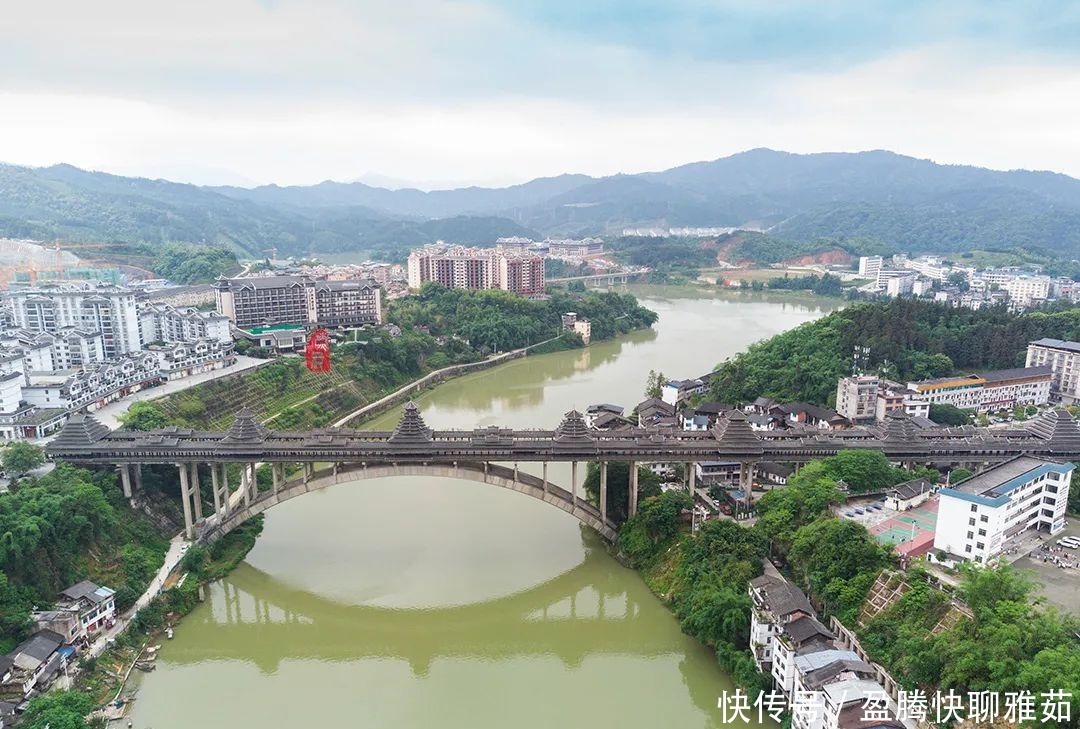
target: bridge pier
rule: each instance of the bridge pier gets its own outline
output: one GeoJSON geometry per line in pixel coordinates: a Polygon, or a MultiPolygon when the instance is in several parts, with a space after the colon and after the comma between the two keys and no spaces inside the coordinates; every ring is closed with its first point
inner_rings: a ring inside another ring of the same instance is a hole
{"type": "Polygon", "coordinates": [[[189,472],[187,463],[177,463],[180,479],[181,491],[184,519],[185,536],[189,541],[194,538],[194,534],[191,503],[190,498],[189,472]]]}
{"type": "Polygon", "coordinates": [[[542,466],[542,481],[543,491],[545,495],[549,493],[548,470],[548,463],[545,459],[542,466]]]}
{"type": "Polygon", "coordinates": [[[578,462],[574,460],[571,464],[571,468],[572,504],[574,509],[576,509],[578,505],[577,486],[577,478],[578,462]]]}
{"type": "Polygon", "coordinates": [[[118,474],[119,472],[124,497],[128,499],[132,499],[132,490],[130,468],[129,464],[121,464],[117,466],[118,474]]]}
{"type": "Polygon", "coordinates": [[[142,478],[142,463],[134,464],[133,469],[134,490],[138,491],[142,491],[143,487],[142,478]]]}
{"type": "Polygon", "coordinates": [[[231,514],[231,493],[229,485],[229,481],[228,468],[227,464],[221,463],[219,467],[221,482],[222,497],[224,512],[227,517],[231,514]]]}
{"type": "Polygon", "coordinates": [[[197,463],[189,463],[190,472],[189,489],[192,496],[194,511],[194,517],[196,522],[203,520],[200,483],[197,463]]]}
{"type": "MultiPolygon", "coordinates": [[[[211,477],[211,485],[214,510],[215,515],[220,515],[222,512],[222,505],[221,501],[219,471],[218,473],[219,464],[214,463],[210,463],[211,477]]],[[[228,499],[226,495],[226,504],[228,499]]]]}
{"type": "Polygon", "coordinates": [[[608,463],[605,461],[600,463],[600,489],[599,502],[601,516],[601,520],[606,523],[607,521],[607,491],[608,469],[608,463]]]}
{"type": "Polygon", "coordinates": [[[696,464],[693,462],[687,462],[686,467],[688,490],[692,498],[695,494],[696,484],[696,464]]]}
{"type": "Polygon", "coordinates": [[[250,473],[247,462],[241,465],[240,486],[242,496],[245,507],[250,505],[250,486],[249,481],[250,477],[250,473]]]}
{"type": "Polygon", "coordinates": [[[280,463],[273,463],[271,465],[273,480],[273,491],[274,495],[277,495],[285,479],[284,468],[284,464],[280,463]]]}
{"type": "Polygon", "coordinates": [[[742,461],[740,465],[739,477],[740,489],[743,490],[745,501],[745,507],[747,511],[752,507],[752,493],[753,481],[754,463],[749,461],[742,461]]]}
{"type": "Polygon", "coordinates": [[[637,514],[638,498],[638,465],[636,461],[629,461],[629,492],[628,515],[633,516],[637,514]]]}

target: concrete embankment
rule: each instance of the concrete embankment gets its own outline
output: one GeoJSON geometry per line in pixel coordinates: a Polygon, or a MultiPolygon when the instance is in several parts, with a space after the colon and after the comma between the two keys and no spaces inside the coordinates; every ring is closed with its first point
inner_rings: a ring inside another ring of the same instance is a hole
{"type": "Polygon", "coordinates": [[[406,401],[417,393],[455,377],[490,368],[502,363],[525,357],[534,349],[548,344],[558,338],[554,338],[539,343],[493,356],[476,362],[455,365],[437,370],[415,380],[392,393],[362,407],[335,421],[332,426],[341,427],[353,421],[378,415],[406,401]]]}

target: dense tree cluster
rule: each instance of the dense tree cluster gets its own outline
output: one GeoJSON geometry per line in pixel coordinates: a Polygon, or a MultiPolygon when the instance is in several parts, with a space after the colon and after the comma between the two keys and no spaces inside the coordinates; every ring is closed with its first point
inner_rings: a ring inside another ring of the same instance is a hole
{"type": "Polygon", "coordinates": [[[152,266],[155,273],[176,283],[190,284],[199,283],[209,283],[237,266],[236,254],[225,246],[215,246],[171,243],[154,249],[155,255],[152,266]]]}
{"type": "Polygon", "coordinates": [[[785,277],[775,277],[768,280],[767,287],[771,289],[810,291],[818,295],[839,296],[843,293],[843,288],[839,277],[828,274],[820,275],[812,274],[805,276],[785,277]]]}
{"type": "Polygon", "coordinates": [[[650,326],[656,321],[656,314],[640,306],[632,295],[609,292],[591,292],[579,296],[552,290],[549,299],[537,302],[502,290],[480,290],[449,289],[435,284],[426,284],[417,295],[396,301],[389,311],[389,320],[407,330],[422,328],[432,334],[460,338],[482,353],[505,351],[526,346],[557,336],[561,330],[561,316],[570,310],[590,320],[593,340],[603,340],[640,328],[650,326]]]}
{"type": "Polygon", "coordinates": [[[24,441],[16,441],[5,446],[0,454],[0,461],[5,472],[12,476],[20,476],[44,464],[44,453],[40,446],[24,441]]]}
{"type": "Polygon", "coordinates": [[[1022,366],[1028,341],[1042,337],[1077,339],[1080,335],[1080,308],[1012,314],[1002,307],[974,310],[915,300],[897,299],[887,302],[871,302],[854,305],[761,342],[720,365],[713,380],[711,398],[723,402],[747,402],[760,395],[783,401],[804,401],[827,404],[834,400],[837,379],[851,371],[850,357],[855,345],[870,347],[870,368],[901,381],[949,375],[955,370],[968,371],[1022,366]]]}
{"type": "Polygon", "coordinates": [[[113,474],[93,473],[60,463],[52,472],[39,478],[23,480],[0,501],[0,643],[13,643],[21,637],[27,626],[27,617],[33,604],[51,604],[59,590],[82,579],[95,579],[117,590],[117,605],[121,610],[127,608],[152,577],[164,556],[168,541],[157,533],[144,516],[125,507],[113,474]]]}
{"type": "Polygon", "coordinates": [[[873,239],[862,237],[847,237],[821,236],[805,239],[795,239],[777,235],[742,231],[738,231],[728,236],[723,236],[717,241],[722,244],[729,241],[736,243],[733,249],[727,256],[728,261],[734,263],[745,261],[763,264],[777,263],[808,255],[812,255],[829,251],[843,251],[853,256],[876,255],[887,253],[889,248],[873,239]]]}
{"type": "Polygon", "coordinates": [[[621,527],[619,548],[646,572],[655,589],[669,599],[685,631],[715,647],[720,664],[749,690],[769,688],[769,679],[756,671],[748,649],[750,602],[747,596],[748,582],[762,571],[762,559],[768,556],[820,605],[825,616],[835,615],[857,631],[865,648],[909,689],[971,691],[1072,691],[1072,724],[1076,728],[1080,698],[1080,647],[1075,640],[1080,622],[1038,605],[1029,580],[1008,568],[966,570],[956,595],[974,614],[975,620],[962,619],[938,629],[953,596],[930,586],[917,569],[906,577],[911,589],[895,604],[860,627],[856,617],[880,571],[891,564],[894,558],[858,523],[833,517],[830,509],[842,500],[836,479],[891,481],[898,477],[859,451],[807,465],[782,488],[765,494],[758,503],[759,520],[751,528],[730,520],[707,521],[695,535],[679,534],[680,510],[689,507],[688,495],[667,493],[644,501],[640,512],[621,527]]]}

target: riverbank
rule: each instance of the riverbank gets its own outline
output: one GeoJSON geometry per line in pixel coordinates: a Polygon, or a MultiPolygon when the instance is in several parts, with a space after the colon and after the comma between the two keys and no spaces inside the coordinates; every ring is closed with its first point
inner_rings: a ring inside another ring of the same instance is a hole
{"type": "MultiPolygon", "coordinates": [[[[639,574],[618,564],[598,538],[560,510],[510,491],[453,479],[402,476],[341,485],[289,501],[267,514],[266,529],[238,568],[207,588],[207,597],[163,646],[156,671],[139,676],[139,695],[132,718],[139,727],[180,729],[193,693],[215,706],[202,719],[207,729],[253,724],[278,729],[294,724],[295,695],[305,695],[305,722],[330,726],[478,729],[500,726],[512,715],[522,729],[590,725],[645,729],[658,724],[720,728],[717,697],[734,689],[712,650],[682,630],[667,604],[659,601],[639,574]],[[627,692],[627,685],[649,685],[649,692],[627,692]],[[560,702],[543,702],[537,697],[557,692],[560,702]]],[[[518,358],[411,393],[431,428],[554,428],[567,411],[601,401],[632,405],[644,396],[643,364],[677,376],[694,376],[759,340],[823,315],[830,308],[817,299],[766,301],[764,296],[696,295],[670,291],[641,302],[661,315],[657,326],[569,351],[518,358]]],[[[399,415],[392,407],[365,420],[363,428],[392,430],[399,415]]],[[[551,466],[548,473],[554,483],[568,484],[570,469],[551,466]]]]}
{"type": "Polygon", "coordinates": [[[61,690],[69,688],[89,695],[100,710],[130,703],[132,695],[125,693],[135,665],[143,660],[147,647],[167,639],[166,633],[181,622],[202,600],[205,586],[229,574],[250,552],[262,527],[262,518],[258,517],[223,537],[210,550],[186,542],[179,536],[174,540],[168,556],[158,575],[136,605],[119,619],[113,629],[98,638],[79,662],[79,672],[69,684],[54,687],[61,690]]]}
{"type": "Polygon", "coordinates": [[[494,355],[484,360],[442,368],[419,378],[391,393],[348,414],[333,423],[333,427],[342,427],[353,421],[376,416],[401,403],[418,393],[436,386],[453,378],[491,368],[503,363],[527,356],[531,353],[550,353],[580,348],[580,339],[573,344],[571,339],[561,335],[536,344],[508,352],[494,355]]]}

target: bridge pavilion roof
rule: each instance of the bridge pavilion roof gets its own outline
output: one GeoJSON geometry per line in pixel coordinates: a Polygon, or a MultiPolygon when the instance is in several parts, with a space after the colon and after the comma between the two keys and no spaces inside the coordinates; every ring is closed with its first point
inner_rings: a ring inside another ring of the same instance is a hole
{"type": "Polygon", "coordinates": [[[51,456],[79,462],[170,462],[200,460],[297,460],[397,462],[402,461],[634,459],[643,460],[807,460],[850,448],[877,448],[896,460],[975,461],[992,460],[1023,453],[1073,459],[1080,458],[1080,426],[1066,410],[1051,410],[1019,427],[1004,429],[965,427],[922,429],[906,417],[892,418],[880,425],[839,430],[753,431],[740,410],[723,413],[709,431],[689,431],[668,427],[633,427],[617,431],[597,431],[587,427],[579,411],[570,411],[555,430],[489,427],[466,430],[433,430],[426,425],[416,404],[408,403],[396,428],[389,432],[330,427],[301,431],[276,431],[261,425],[250,410],[242,410],[228,431],[204,431],[172,426],[150,432],[111,430],[88,414],[74,414],[47,449],[51,456]]]}

